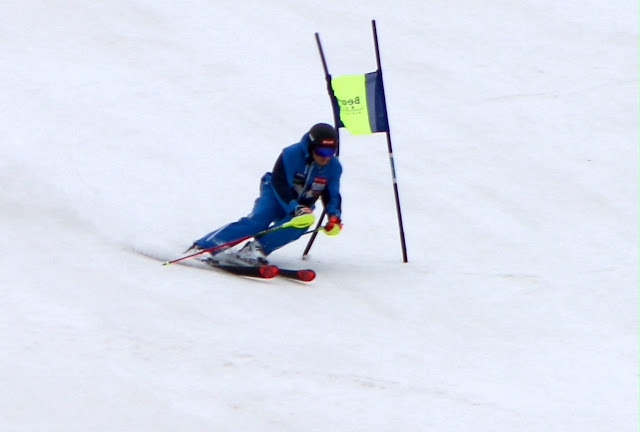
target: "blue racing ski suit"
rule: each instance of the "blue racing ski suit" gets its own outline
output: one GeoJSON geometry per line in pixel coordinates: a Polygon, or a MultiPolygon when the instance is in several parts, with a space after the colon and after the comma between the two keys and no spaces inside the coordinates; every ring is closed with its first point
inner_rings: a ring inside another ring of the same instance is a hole
{"type": "MultiPolygon", "coordinates": [[[[265,173],[260,182],[260,196],[255,200],[252,212],[248,215],[213,231],[195,242],[197,246],[207,249],[249,236],[252,236],[270,227],[280,225],[291,220],[298,206],[303,205],[313,209],[317,200],[321,197],[328,216],[341,217],[340,179],[342,172],[341,162],[333,156],[326,165],[322,167],[315,163],[309,149],[310,145],[309,133],[305,133],[300,142],[284,148],[277,160],[272,171],[265,173]]],[[[307,230],[292,228],[287,228],[260,237],[259,240],[266,255],[283,246],[298,239],[307,230]]]]}

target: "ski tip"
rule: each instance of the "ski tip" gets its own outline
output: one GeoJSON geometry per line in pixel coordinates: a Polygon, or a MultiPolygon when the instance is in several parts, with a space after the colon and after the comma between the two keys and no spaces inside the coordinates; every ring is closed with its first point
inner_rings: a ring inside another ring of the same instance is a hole
{"type": "Polygon", "coordinates": [[[277,266],[269,265],[264,265],[259,268],[260,275],[264,278],[267,279],[273,278],[279,275],[280,271],[278,267],[277,266]]]}
{"type": "Polygon", "coordinates": [[[300,270],[297,272],[299,280],[305,282],[310,282],[314,280],[316,276],[316,272],[310,269],[303,269],[305,270],[300,270]]]}

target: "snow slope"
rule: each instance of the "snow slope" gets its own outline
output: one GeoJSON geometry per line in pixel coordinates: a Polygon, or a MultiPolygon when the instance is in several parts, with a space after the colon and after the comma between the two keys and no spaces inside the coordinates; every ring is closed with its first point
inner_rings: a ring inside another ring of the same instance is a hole
{"type": "Polygon", "coordinates": [[[638,5],[630,2],[563,1],[389,2],[208,1],[114,0],[109,2],[12,0],[0,2],[0,239],[0,430],[5,431],[570,431],[638,431],[638,5]],[[193,239],[250,211],[261,174],[271,168],[281,148],[298,140],[311,124],[332,118],[313,32],[319,32],[333,76],[375,70],[370,21],[377,19],[397,172],[410,260],[402,264],[385,136],[354,137],[342,131],[344,231],[338,238],[318,237],[307,262],[300,261],[304,240],[274,253],[270,259],[281,266],[312,266],[320,275],[310,286],[277,279],[268,283],[182,267],[162,267],[133,249],[175,258],[193,239]]]}

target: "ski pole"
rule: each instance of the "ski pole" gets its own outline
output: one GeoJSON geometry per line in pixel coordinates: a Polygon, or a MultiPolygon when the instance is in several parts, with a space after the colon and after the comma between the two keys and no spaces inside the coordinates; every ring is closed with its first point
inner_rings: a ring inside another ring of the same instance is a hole
{"type": "Polygon", "coordinates": [[[323,209],[323,211],[318,222],[316,228],[312,231],[308,232],[313,234],[307,243],[302,255],[302,259],[306,259],[309,252],[313,244],[318,233],[318,232],[322,230],[321,226],[326,213],[326,209],[323,209]]]}
{"type": "Polygon", "coordinates": [[[256,234],[244,237],[210,248],[204,249],[186,256],[162,263],[163,266],[180,262],[208,252],[219,252],[231,248],[244,241],[254,237],[257,238],[274,232],[289,228],[305,229],[312,225],[315,218],[313,214],[309,214],[305,215],[301,215],[293,218],[288,222],[281,225],[268,228],[256,234]]]}

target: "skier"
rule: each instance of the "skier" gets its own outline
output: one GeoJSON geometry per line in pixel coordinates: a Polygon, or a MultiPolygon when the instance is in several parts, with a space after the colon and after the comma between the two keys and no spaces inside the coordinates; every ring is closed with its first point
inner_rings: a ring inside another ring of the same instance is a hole
{"type": "MultiPolygon", "coordinates": [[[[300,215],[312,215],[317,200],[321,197],[329,220],[322,228],[326,234],[334,236],[339,234],[342,228],[341,211],[340,179],[342,172],[341,163],[335,155],[338,145],[338,134],[334,127],[325,123],[317,123],[305,134],[299,142],[284,148],[276,161],[272,171],[264,174],[260,182],[260,196],[255,200],[252,212],[248,215],[215,230],[194,242],[188,252],[212,248],[242,238],[255,235],[268,228],[281,225],[300,215]]],[[[266,257],[274,251],[299,238],[307,229],[287,228],[248,241],[238,252],[228,252],[215,257],[217,261],[237,265],[260,265],[268,263],[266,257]]]]}

